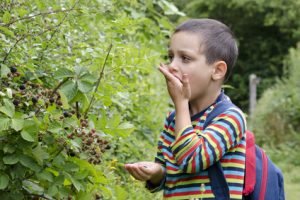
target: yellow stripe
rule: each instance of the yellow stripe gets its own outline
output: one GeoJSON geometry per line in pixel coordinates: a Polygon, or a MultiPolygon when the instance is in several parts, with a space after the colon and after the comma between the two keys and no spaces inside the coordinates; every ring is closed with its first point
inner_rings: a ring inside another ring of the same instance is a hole
{"type": "Polygon", "coordinates": [[[232,163],[222,163],[221,161],[221,166],[224,167],[234,167],[244,169],[245,165],[246,164],[232,163]]]}
{"type": "Polygon", "coordinates": [[[203,179],[192,180],[186,181],[181,181],[174,184],[171,184],[169,183],[165,185],[169,186],[173,186],[177,185],[176,186],[188,184],[199,183],[201,185],[202,183],[207,184],[205,183],[209,183],[209,179],[207,178],[203,179]]]}

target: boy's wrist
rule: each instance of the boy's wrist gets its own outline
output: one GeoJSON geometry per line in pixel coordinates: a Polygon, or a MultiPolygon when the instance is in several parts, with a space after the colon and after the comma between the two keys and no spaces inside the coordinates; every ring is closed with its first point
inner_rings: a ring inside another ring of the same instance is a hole
{"type": "Polygon", "coordinates": [[[174,102],[175,110],[176,110],[180,109],[185,108],[183,109],[188,108],[188,106],[189,100],[187,99],[183,99],[185,100],[179,100],[181,101],[174,102]]]}
{"type": "Polygon", "coordinates": [[[158,185],[164,177],[165,175],[165,171],[164,167],[160,166],[160,171],[159,169],[158,173],[154,174],[153,177],[151,177],[149,181],[154,185],[158,185]]]}

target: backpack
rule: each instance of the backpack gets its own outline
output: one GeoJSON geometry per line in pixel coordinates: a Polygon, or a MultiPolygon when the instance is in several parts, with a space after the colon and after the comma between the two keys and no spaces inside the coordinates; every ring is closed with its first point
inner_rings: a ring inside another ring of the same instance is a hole
{"type": "MultiPolygon", "coordinates": [[[[246,133],[246,150],[245,173],[243,193],[243,200],[285,200],[284,189],[284,182],[282,173],[269,158],[265,153],[263,149],[256,145],[253,133],[247,130],[246,133]]],[[[229,189],[221,165],[220,160],[208,168],[208,175],[210,179],[211,183],[212,190],[217,200],[230,200],[229,193],[229,189]]],[[[203,130],[210,124],[215,117],[226,110],[231,107],[237,107],[229,100],[224,100],[218,103],[217,103],[215,108],[208,114],[203,126],[203,130]]],[[[168,120],[169,122],[173,120],[175,116],[175,111],[170,114],[168,120]]]]}

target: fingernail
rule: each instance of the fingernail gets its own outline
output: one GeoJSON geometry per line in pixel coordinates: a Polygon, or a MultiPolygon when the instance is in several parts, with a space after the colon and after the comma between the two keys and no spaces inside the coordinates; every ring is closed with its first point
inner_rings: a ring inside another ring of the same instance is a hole
{"type": "Polygon", "coordinates": [[[145,168],[149,168],[147,166],[143,166],[145,168]]]}

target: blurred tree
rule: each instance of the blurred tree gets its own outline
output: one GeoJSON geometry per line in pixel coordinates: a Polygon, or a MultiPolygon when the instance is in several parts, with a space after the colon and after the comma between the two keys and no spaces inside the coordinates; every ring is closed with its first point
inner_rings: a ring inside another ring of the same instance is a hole
{"type": "MultiPolygon", "coordinates": [[[[248,111],[248,78],[249,74],[254,73],[261,77],[261,82],[258,88],[258,97],[260,97],[263,91],[273,85],[276,79],[282,76],[283,72],[283,61],[290,47],[295,47],[296,44],[300,37],[300,21],[298,20],[300,16],[300,1],[288,0],[273,0],[269,1],[263,0],[242,0],[244,1],[234,0],[223,1],[215,0],[210,1],[202,0],[192,0],[184,1],[175,0],[175,4],[191,18],[211,18],[219,20],[231,27],[238,40],[240,52],[238,61],[233,74],[228,83],[236,89],[227,91],[234,102],[244,110],[248,111]]],[[[178,19],[178,16],[175,20],[183,21],[183,18],[178,19]]]]}

